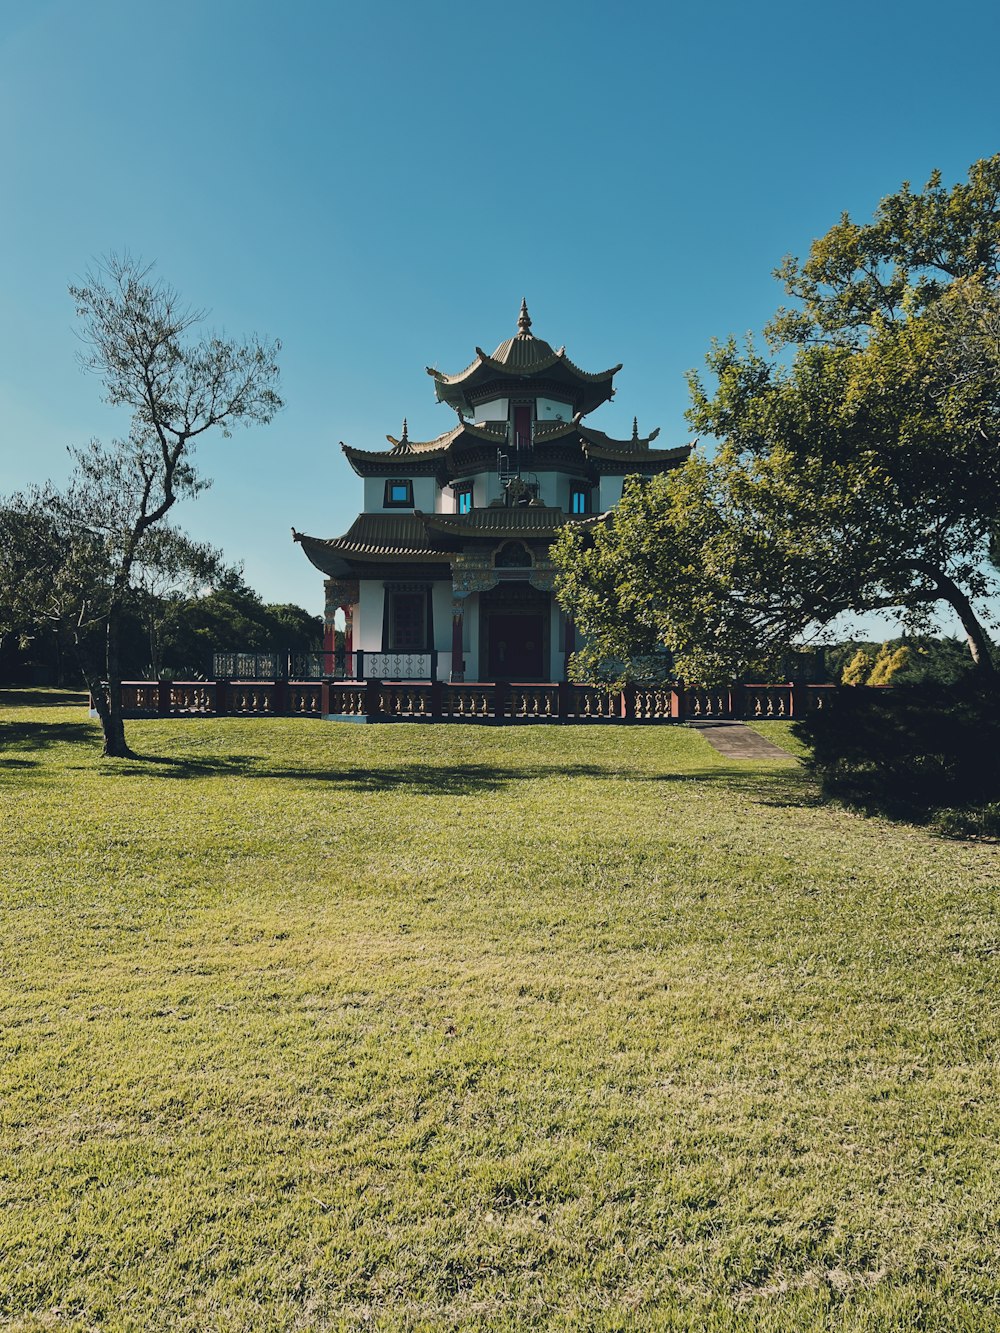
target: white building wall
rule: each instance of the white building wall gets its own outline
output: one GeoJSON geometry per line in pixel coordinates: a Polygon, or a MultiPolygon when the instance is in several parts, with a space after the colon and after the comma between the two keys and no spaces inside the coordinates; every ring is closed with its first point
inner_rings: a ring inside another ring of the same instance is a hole
{"type": "Polygon", "coordinates": [[[544,504],[553,507],[568,508],[568,480],[563,474],[549,471],[542,471],[534,474],[539,484],[539,497],[544,504]]]}
{"type": "Polygon", "coordinates": [[[599,499],[598,511],[602,512],[618,504],[622,496],[624,480],[623,476],[604,475],[600,478],[599,499]]]}
{"type": "Polygon", "coordinates": [[[384,502],[386,480],[412,480],[414,508],[427,512],[434,512],[437,501],[438,487],[434,478],[424,476],[409,478],[404,470],[391,478],[380,476],[364,477],[364,512],[409,512],[399,506],[386,506],[384,502]]]}
{"type": "Polygon", "coordinates": [[[475,422],[498,421],[507,421],[509,414],[509,398],[500,398],[480,405],[474,409],[475,422]]]}
{"type": "Polygon", "coordinates": [[[476,507],[487,507],[492,501],[504,497],[496,470],[476,474],[474,481],[474,503],[476,507]]]}
{"type": "Polygon", "coordinates": [[[380,652],[382,647],[382,623],[384,604],[384,580],[361,580],[359,584],[359,603],[354,615],[354,648],[372,652],[380,652]]]}
{"type": "Polygon", "coordinates": [[[432,592],[432,607],[434,646],[439,653],[447,652],[450,656],[452,645],[452,585],[450,581],[439,581],[434,584],[432,592]]]}
{"type": "Polygon", "coordinates": [[[569,422],[573,416],[573,409],[571,403],[560,400],[556,400],[545,398],[537,398],[536,403],[536,421],[557,421],[569,422]]]}

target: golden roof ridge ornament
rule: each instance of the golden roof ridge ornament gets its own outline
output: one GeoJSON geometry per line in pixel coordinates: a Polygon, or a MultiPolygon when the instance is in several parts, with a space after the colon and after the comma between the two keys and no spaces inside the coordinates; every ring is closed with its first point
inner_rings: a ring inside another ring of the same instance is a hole
{"type": "Polygon", "coordinates": [[[532,322],[530,318],[526,304],[526,300],[523,296],[518,321],[518,336],[529,337],[534,337],[530,332],[532,322]]]}

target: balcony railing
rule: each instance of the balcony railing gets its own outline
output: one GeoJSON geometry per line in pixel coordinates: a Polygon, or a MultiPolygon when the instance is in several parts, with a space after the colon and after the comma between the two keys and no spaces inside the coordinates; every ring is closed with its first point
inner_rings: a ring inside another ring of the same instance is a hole
{"type": "Polygon", "coordinates": [[[434,651],[421,653],[405,652],[372,652],[357,650],[351,653],[324,651],[284,653],[214,653],[212,677],[223,680],[281,680],[362,679],[367,675],[382,679],[433,679],[437,673],[438,653],[434,651]]]}

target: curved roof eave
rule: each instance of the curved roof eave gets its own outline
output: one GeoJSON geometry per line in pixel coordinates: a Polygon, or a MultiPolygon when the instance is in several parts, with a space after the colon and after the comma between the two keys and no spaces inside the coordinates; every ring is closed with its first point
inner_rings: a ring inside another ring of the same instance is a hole
{"type": "Polygon", "coordinates": [[[427,372],[434,378],[436,389],[460,388],[474,378],[477,371],[484,368],[499,377],[530,378],[542,374],[556,366],[564,367],[573,376],[584,383],[599,383],[611,380],[622,368],[623,362],[599,372],[587,372],[570,360],[562,349],[531,363],[511,365],[504,361],[495,359],[477,347],[477,357],[465,370],[454,375],[447,375],[428,367],[427,372]]]}

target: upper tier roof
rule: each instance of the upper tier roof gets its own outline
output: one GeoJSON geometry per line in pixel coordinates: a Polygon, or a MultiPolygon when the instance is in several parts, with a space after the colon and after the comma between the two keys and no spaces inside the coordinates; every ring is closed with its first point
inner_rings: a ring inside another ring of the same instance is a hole
{"type": "Polygon", "coordinates": [[[431,367],[426,370],[434,378],[436,397],[462,412],[474,414],[474,405],[495,396],[544,388],[570,397],[575,412],[587,413],[611,398],[614,392],[613,377],[621,367],[621,362],[605,371],[590,373],[575,365],[566,355],[564,346],[555,351],[549,343],[530,333],[531,322],[526,305],[522,300],[517,333],[500,344],[490,356],[477,346],[475,360],[463,371],[454,375],[447,375],[431,367]]]}

